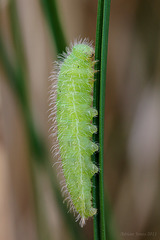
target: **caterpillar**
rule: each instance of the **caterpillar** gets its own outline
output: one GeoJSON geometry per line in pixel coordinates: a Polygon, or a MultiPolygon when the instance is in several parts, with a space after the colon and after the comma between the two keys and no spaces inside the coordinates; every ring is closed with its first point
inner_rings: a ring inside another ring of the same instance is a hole
{"type": "Polygon", "coordinates": [[[50,95],[51,105],[53,105],[50,116],[52,120],[53,135],[57,135],[57,145],[53,145],[53,151],[60,156],[61,165],[65,181],[65,185],[62,187],[63,191],[68,193],[67,198],[70,204],[70,209],[79,214],[75,220],[80,220],[80,226],[83,227],[86,219],[96,214],[97,210],[92,205],[92,184],[91,179],[94,174],[98,172],[98,168],[91,160],[91,155],[96,151],[98,151],[98,145],[91,141],[92,134],[97,132],[97,127],[91,123],[93,118],[98,114],[97,110],[92,107],[93,98],[92,94],[93,90],[94,76],[94,63],[95,65],[94,56],[94,49],[91,42],[85,39],[76,42],[69,48],[66,49],[66,53],[64,53],[60,56],[60,60],[55,63],[53,73],[51,77],[54,81],[51,87],[50,95]],[[58,147],[59,152],[56,151],[58,147]]]}

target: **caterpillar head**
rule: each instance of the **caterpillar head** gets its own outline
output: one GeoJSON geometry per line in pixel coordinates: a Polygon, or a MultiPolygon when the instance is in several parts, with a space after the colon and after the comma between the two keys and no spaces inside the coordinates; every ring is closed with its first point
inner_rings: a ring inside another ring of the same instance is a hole
{"type": "Polygon", "coordinates": [[[88,59],[93,60],[94,56],[94,50],[91,46],[84,44],[78,44],[74,46],[72,51],[73,51],[74,56],[75,56],[82,60],[86,60],[86,59],[88,60],[90,60],[88,59]]]}

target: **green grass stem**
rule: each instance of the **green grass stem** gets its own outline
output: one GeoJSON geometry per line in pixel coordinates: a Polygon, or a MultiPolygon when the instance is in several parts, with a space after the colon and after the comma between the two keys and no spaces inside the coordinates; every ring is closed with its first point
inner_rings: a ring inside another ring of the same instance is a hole
{"type": "Polygon", "coordinates": [[[110,13],[110,0],[98,0],[97,23],[96,35],[95,54],[95,60],[98,61],[95,67],[96,70],[100,70],[95,75],[95,79],[93,99],[93,107],[97,108],[100,115],[96,118],[94,118],[93,123],[98,126],[99,126],[98,131],[93,137],[93,141],[98,142],[100,147],[99,152],[93,155],[93,161],[98,165],[100,170],[99,174],[95,175],[93,178],[93,184],[96,188],[93,188],[93,201],[94,207],[98,208],[98,212],[96,216],[94,216],[94,240],[106,240],[105,227],[105,221],[104,198],[104,182],[103,169],[104,147],[104,125],[105,103],[105,98],[106,76],[107,59],[108,45],[109,19],[110,13]]]}
{"type": "Polygon", "coordinates": [[[62,27],[62,26],[58,12],[57,5],[55,0],[40,0],[44,10],[46,17],[46,18],[48,21],[51,31],[55,44],[57,52],[57,54],[61,54],[65,49],[67,45],[67,44],[63,28],[62,27]]]}

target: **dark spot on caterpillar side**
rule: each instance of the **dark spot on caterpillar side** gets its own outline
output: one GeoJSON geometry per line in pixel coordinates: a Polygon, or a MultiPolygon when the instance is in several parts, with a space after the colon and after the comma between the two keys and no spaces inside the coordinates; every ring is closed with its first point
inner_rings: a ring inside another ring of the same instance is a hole
{"type": "Polygon", "coordinates": [[[79,66],[78,67],[79,69],[79,66]]]}

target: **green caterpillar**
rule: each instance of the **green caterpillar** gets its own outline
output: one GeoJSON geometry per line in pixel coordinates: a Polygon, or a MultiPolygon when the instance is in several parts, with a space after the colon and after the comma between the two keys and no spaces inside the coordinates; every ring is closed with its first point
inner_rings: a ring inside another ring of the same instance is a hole
{"type": "MultiPolygon", "coordinates": [[[[94,49],[91,44],[86,40],[75,43],[70,49],[67,49],[67,53],[62,56],[60,61],[56,63],[56,70],[53,74],[53,78],[57,79],[56,96],[56,118],[58,143],[64,177],[65,179],[65,186],[62,188],[67,190],[69,199],[71,204],[71,209],[78,213],[77,222],[80,218],[80,224],[83,228],[86,219],[96,214],[97,210],[92,207],[92,196],[91,192],[92,186],[91,179],[94,174],[98,172],[98,168],[91,162],[91,155],[96,151],[98,151],[98,146],[91,141],[92,134],[97,131],[97,127],[91,124],[92,118],[98,114],[96,109],[92,108],[93,97],[92,97],[94,77],[94,67],[95,61],[93,61],[94,53],[94,49]]],[[[54,95],[54,89],[52,89],[51,99],[54,95]]]]}

